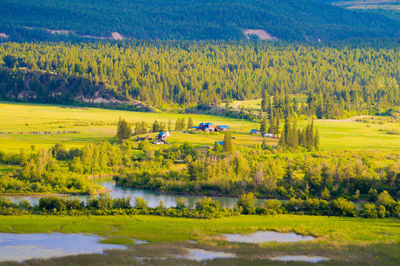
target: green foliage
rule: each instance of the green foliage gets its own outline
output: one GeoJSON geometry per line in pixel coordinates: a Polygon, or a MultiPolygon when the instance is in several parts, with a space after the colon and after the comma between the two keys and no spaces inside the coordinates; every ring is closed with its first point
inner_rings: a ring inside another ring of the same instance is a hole
{"type": "MultiPolygon", "coordinates": [[[[309,0],[271,1],[258,1],[244,2],[237,0],[228,1],[216,0],[204,0],[200,2],[187,2],[182,0],[172,1],[131,1],[123,0],[115,2],[103,1],[98,2],[65,0],[61,9],[57,0],[28,0],[17,4],[11,0],[3,0],[0,7],[4,11],[0,19],[0,31],[9,34],[12,41],[53,40],[80,40],[85,39],[82,35],[107,38],[117,29],[124,37],[138,39],[179,39],[200,40],[204,39],[229,40],[246,39],[241,29],[263,29],[277,38],[287,40],[324,40],[388,37],[398,36],[399,24],[395,17],[391,18],[373,13],[357,12],[337,7],[318,1],[309,0]],[[67,34],[53,34],[49,31],[59,29],[72,30],[67,34]]],[[[258,66],[257,62],[253,62],[254,68],[258,66]]],[[[235,66],[230,67],[234,72],[235,66]]]]}
{"type": "Polygon", "coordinates": [[[144,210],[147,209],[148,209],[148,203],[143,197],[139,197],[139,196],[135,198],[135,208],[144,210]]]}
{"type": "Polygon", "coordinates": [[[118,125],[116,137],[119,141],[122,141],[130,138],[132,134],[132,131],[130,126],[124,119],[120,119],[118,123],[118,125]]]}
{"type": "Polygon", "coordinates": [[[254,214],[255,212],[255,204],[257,199],[256,199],[255,195],[251,192],[250,192],[246,194],[242,194],[239,198],[237,204],[237,206],[243,210],[242,213],[245,214],[254,214]]]}
{"type": "Polygon", "coordinates": [[[187,199],[182,197],[183,198],[177,198],[176,201],[176,208],[178,209],[182,209],[187,208],[187,199]]]}
{"type": "Polygon", "coordinates": [[[229,154],[232,153],[233,149],[232,140],[232,136],[230,131],[228,131],[230,130],[226,131],[224,137],[223,146],[224,152],[229,154]]]}
{"type": "MultiPolygon", "coordinates": [[[[14,71],[6,66],[0,68],[0,100],[20,100],[50,103],[76,104],[84,96],[86,105],[96,105],[94,97],[112,100],[97,105],[131,109],[151,110],[150,106],[172,106],[199,107],[193,111],[207,110],[213,105],[234,100],[254,99],[268,94],[271,99],[269,107],[264,104],[269,121],[268,132],[279,134],[279,121],[294,114],[314,116],[318,118],[338,118],[358,114],[374,114],[381,110],[400,105],[397,64],[399,55],[396,51],[397,43],[388,41],[382,44],[333,44],[329,46],[314,45],[254,43],[182,42],[122,42],[117,47],[109,43],[90,43],[82,45],[46,43],[34,44],[27,43],[23,44],[9,43],[0,45],[0,62],[6,58],[7,63],[12,56],[16,62],[14,71]],[[291,98],[293,94],[306,95],[305,101],[299,102],[291,98]]],[[[234,115],[234,111],[226,110],[226,115],[234,115]]],[[[243,111],[238,116],[245,116],[243,111]]]]}

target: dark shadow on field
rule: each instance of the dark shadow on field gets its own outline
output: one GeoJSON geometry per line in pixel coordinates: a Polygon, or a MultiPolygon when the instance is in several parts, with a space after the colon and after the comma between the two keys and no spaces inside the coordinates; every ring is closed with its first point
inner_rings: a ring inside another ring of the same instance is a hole
{"type": "Polygon", "coordinates": [[[9,262],[0,263],[0,266],[27,265],[58,265],[56,266],[65,265],[289,265],[350,265],[354,266],[359,265],[400,265],[400,243],[351,245],[347,245],[334,242],[325,242],[321,241],[308,243],[284,244],[275,243],[258,245],[252,244],[229,243],[225,241],[214,242],[194,243],[145,244],[143,245],[131,245],[127,250],[108,250],[103,254],[92,254],[62,257],[45,260],[29,260],[23,263],[9,262]],[[176,255],[185,255],[185,248],[198,248],[213,251],[230,252],[236,254],[237,258],[218,259],[203,261],[197,261],[175,258],[176,255]],[[297,262],[284,262],[272,261],[267,258],[285,255],[303,255],[329,257],[329,261],[317,263],[297,262]]]}

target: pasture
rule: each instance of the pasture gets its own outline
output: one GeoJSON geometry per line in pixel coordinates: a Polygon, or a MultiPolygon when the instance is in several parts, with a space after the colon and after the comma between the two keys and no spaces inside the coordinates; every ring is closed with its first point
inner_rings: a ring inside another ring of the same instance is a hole
{"type": "MultiPolygon", "coordinates": [[[[33,144],[37,148],[47,148],[58,142],[62,143],[67,147],[79,147],[89,143],[94,143],[112,139],[116,133],[116,127],[119,117],[123,118],[130,123],[145,121],[149,127],[156,120],[167,124],[171,119],[173,129],[178,118],[192,118],[195,126],[201,122],[211,122],[217,125],[220,124],[229,125],[232,129],[235,144],[251,146],[262,142],[262,138],[258,135],[248,135],[250,129],[259,127],[258,123],[237,119],[217,116],[190,114],[164,113],[149,113],[90,108],[32,104],[8,103],[0,103],[0,151],[6,152],[17,153],[22,149],[29,150],[33,144]]],[[[373,120],[359,122],[354,119],[346,119],[344,120],[315,120],[314,123],[318,128],[320,136],[321,150],[385,150],[394,151],[400,149],[400,135],[396,131],[400,126],[399,120],[381,119],[378,123],[373,120]]],[[[172,143],[190,142],[196,146],[213,145],[215,141],[223,139],[223,133],[197,133],[190,134],[173,131],[168,141],[172,143]]],[[[299,121],[299,127],[305,126],[308,121],[299,121]]],[[[277,140],[269,139],[269,144],[275,145],[277,140]]],[[[156,134],[144,134],[152,137],[156,134]]]]}

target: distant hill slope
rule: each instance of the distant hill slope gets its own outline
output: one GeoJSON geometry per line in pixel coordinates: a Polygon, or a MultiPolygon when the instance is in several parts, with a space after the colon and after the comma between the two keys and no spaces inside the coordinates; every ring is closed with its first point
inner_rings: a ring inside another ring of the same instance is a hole
{"type": "Polygon", "coordinates": [[[67,40],[91,38],[119,39],[121,34],[124,38],[149,39],[183,39],[190,40],[213,39],[245,39],[244,30],[264,30],[263,35],[284,40],[337,40],[353,38],[399,37],[400,22],[384,16],[353,10],[348,10],[315,0],[158,0],[62,0],[0,0],[0,39],[20,41],[31,40],[67,40]]]}

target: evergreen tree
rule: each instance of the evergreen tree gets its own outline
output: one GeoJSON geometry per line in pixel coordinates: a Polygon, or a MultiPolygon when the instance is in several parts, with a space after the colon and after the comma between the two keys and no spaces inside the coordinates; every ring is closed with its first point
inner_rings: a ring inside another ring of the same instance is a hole
{"type": "Polygon", "coordinates": [[[267,122],[266,118],[264,119],[262,119],[260,127],[260,131],[264,133],[265,132],[267,131],[267,122]]]}
{"type": "Polygon", "coordinates": [[[152,130],[152,132],[159,132],[160,130],[160,125],[157,120],[153,123],[152,130]]]}
{"type": "Polygon", "coordinates": [[[268,92],[265,90],[263,90],[262,94],[262,98],[261,107],[262,111],[267,112],[269,108],[270,104],[270,98],[268,92]]]}
{"type": "Polygon", "coordinates": [[[317,150],[319,150],[319,143],[320,139],[319,138],[319,133],[317,128],[315,131],[314,140],[314,141],[313,145],[314,143],[314,148],[317,150]]]}
{"type": "Polygon", "coordinates": [[[181,129],[181,119],[177,119],[175,125],[175,129],[176,131],[180,131],[181,129]]]}
{"type": "Polygon", "coordinates": [[[120,119],[118,123],[116,138],[120,141],[122,141],[126,139],[130,138],[131,134],[132,136],[132,131],[130,126],[124,119],[120,119]]]}
{"type": "Polygon", "coordinates": [[[193,126],[193,121],[191,117],[189,117],[188,120],[188,126],[187,124],[188,129],[191,129],[193,126]]]}
{"type": "Polygon", "coordinates": [[[232,145],[232,138],[231,133],[230,131],[226,131],[224,136],[224,140],[223,147],[225,152],[228,153],[232,153],[233,148],[232,145]]]}

